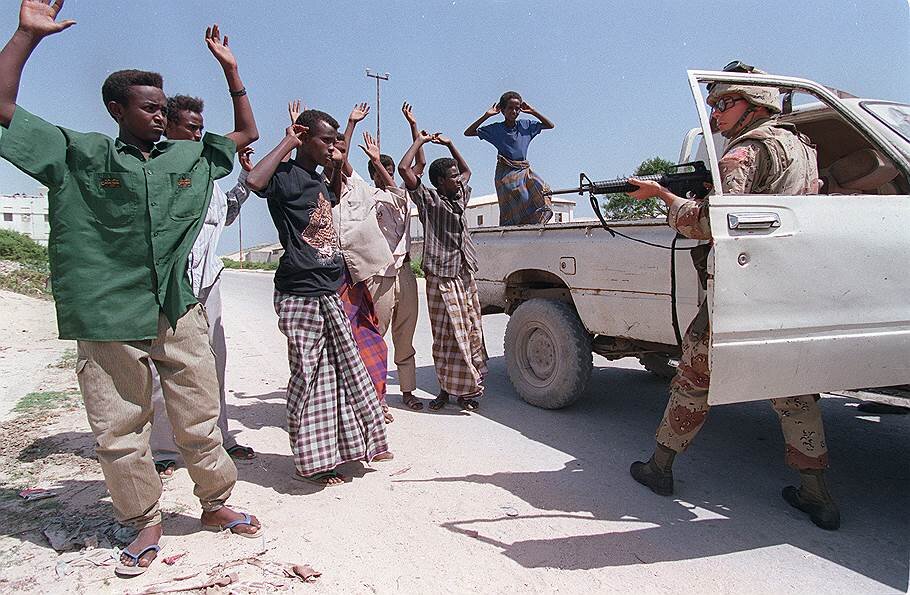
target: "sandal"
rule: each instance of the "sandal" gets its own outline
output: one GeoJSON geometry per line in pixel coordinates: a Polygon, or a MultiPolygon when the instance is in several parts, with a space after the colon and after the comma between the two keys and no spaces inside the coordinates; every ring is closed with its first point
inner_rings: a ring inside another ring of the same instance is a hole
{"type": "Polygon", "coordinates": [[[257,529],[259,529],[253,533],[233,531],[234,528],[241,525],[248,525],[254,528],[251,515],[247,513],[242,513],[243,517],[222,525],[202,525],[203,530],[217,532],[228,530],[233,534],[246,538],[251,539],[259,538],[263,535],[264,531],[260,525],[257,529]]]}
{"type": "Polygon", "coordinates": [[[250,447],[237,444],[225,450],[234,460],[249,460],[256,457],[256,452],[250,447]]]}
{"type": "Polygon", "coordinates": [[[434,411],[438,411],[442,409],[449,401],[449,394],[445,391],[441,391],[438,396],[429,403],[429,409],[434,411]]]}
{"type": "Polygon", "coordinates": [[[166,480],[172,478],[177,464],[176,460],[168,459],[162,459],[154,462],[155,468],[162,480],[166,480]]]}
{"type": "Polygon", "coordinates": [[[336,487],[342,485],[346,478],[335,470],[323,472],[307,476],[305,476],[295,472],[294,478],[298,480],[316,484],[322,487],[336,487]],[[343,482],[330,482],[327,480],[334,479],[334,478],[341,479],[343,482]]]}
{"type": "Polygon", "coordinates": [[[151,559],[148,566],[140,566],[139,561],[142,556],[151,551],[157,554],[161,549],[159,545],[151,545],[146,547],[136,555],[125,548],[121,551],[121,555],[125,555],[133,561],[133,565],[128,566],[121,563],[116,567],[114,572],[117,576],[128,577],[138,576],[145,573],[149,568],[151,564],[156,558],[151,559]]]}
{"type": "Polygon", "coordinates": [[[402,396],[402,400],[405,406],[414,411],[419,411],[423,409],[424,405],[422,402],[411,393],[404,393],[402,396]]]}
{"type": "Polygon", "coordinates": [[[457,402],[462,409],[466,411],[474,411],[479,409],[479,403],[474,398],[468,397],[458,397],[457,402]]]}

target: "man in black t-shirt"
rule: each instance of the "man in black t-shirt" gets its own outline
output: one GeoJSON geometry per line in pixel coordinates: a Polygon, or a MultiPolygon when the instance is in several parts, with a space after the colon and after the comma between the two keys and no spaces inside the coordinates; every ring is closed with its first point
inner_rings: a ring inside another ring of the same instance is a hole
{"type": "Polygon", "coordinates": [[[275,277],[274,305],[279,318],[279,328],[288,338],[288,350],[291,375],[287,390],[288,429],[298,477],[328,486],[340,484],[345,480],[334,469],[349,460],[381,460],[393,458],[388,448],[381,409],[337,293],[344,266],[332,220],[332,206],[337,203],[337,194],[326,185],[324,175],[316,169],[331,163],[338,125],[330,115],[317,110],[305,110],[288,130],[286,136],[247,176],[247,185],[266,200],[284,250],[275,277]],[[298,156],[293,160],[281,162],[296,147],[298,156]]]}

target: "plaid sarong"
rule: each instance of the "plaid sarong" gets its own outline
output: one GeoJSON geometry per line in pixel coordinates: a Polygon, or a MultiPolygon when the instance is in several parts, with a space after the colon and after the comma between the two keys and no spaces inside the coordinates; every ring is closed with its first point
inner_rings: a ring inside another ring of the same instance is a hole
{"type": "Polygon", "coordinates": [[[483,392],[483,379],[487,372],[487,355],[484,343],[481,321],[481,310],[476,285],[472,274],[464,268],[459,277],[441,277],[426,275],[426,292],[433,339],[432,351],[438,382],[441,388],[454,397],[481,397],[483,392]]]}
{"type": "Polygon", "coordinates": [[[377,455],[388,451],[383,415],[366,370],[360,357],[340,301],[336,294],[316,297],[295,296],[275,291],[274,305],[279,318],[279,329],[287,336],[290,374],[287,390],[287,413],[289,438],[297,472],[304,476],[331,470],[346,461],[361,460],[370,461],[377,455]]]}
{"type": "Polygon", "coordinates": [[[388,348],[379,329],[379,322],[372,299],[365,281],[354,283],[346,267],[343,281],[338,291],[345,313],[352,329],[357,348],[373,384],[377,396],[381,402],[385,402],[387,370],[388,348]]]}
{"type": "Polygon", "coordinates": [[[500,213],[499,226],[545,223],[551,215],[550,207],[551,199],[545,192],[549,190],[549,186],[536,174],[531,170],[528,161],[514,161],[497,154],[497,165],[494,178],[500,213]]]}

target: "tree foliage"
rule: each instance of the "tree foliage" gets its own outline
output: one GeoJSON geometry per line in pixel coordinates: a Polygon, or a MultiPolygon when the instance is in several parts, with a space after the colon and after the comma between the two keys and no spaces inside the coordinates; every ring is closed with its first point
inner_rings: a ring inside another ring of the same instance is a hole
{"type": "MultiPolygon", "coordinates": [[[[664,205],[659,199],[653,198],[641,201],[632,198],[626,193],[607,194],[600,204],[602,213],[606,219],[625,220],[653,218],[665,215],[664,205]]],[[[667,173],[676,164],[660,157],[656,156],[642,162],[634,172],[638,176],[667,173]]]]}
{"type": "Polygon", "coordinates": [[[39,268],[46,268],[48,261],[47,249],[30,238],[26,235],[10,230],[0,230],[0,260],[4,260],[17,262],[39,268]]]}

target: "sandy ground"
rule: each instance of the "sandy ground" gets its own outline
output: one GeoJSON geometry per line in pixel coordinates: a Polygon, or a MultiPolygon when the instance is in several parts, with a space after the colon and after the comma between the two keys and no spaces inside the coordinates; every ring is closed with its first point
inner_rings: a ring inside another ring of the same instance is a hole
{"type": "MultiPolygon", "coordinates": [[[[5,422],[0,450],[0,591],[137,593],[154,586],[192,587],[235,571],[238,581],[220,592],[422,593],[426,592],[871,593],[907,592],[910,561],[908,416],[862,416],[849,398],[822,399],[834,469],[830,475],[844,518],[842,530],[833,534],[819,530],[780,500],[779,489],[796,478],[781,462],[781,435],[771,408],[762,403],[716,408],[698,442],[676,466],[678,497],[660,499],[628,477],[628,463],[648,454],[666,397],[666,385],[630,361],[598,364],[585,397],[565,411],[543,411],[522,403],[509,385],[501,352],[506,316],[483,318],[491,362],[487,396],[479,412],[468,414],[451,407],[440,414],[402,410],[392,370],[389,399],[397,420],[388,427],[396,457],[392,462],[345,467],[352,480],[342,487],[322,489],[292,480],[293,466],[284,426],[285,344],[275,324],[269,275],[226,271],[223,284],[229,351],[228,402],[231,431],[260,453],[256,460],[238,464],[240,477],[230,503],[258,514],[268,532],[264,539],[250,540],[198,531],[198,507],[184,468],[164,484],[165,535],[161,556],[146,575],[127,581],[112,578],[112,567],[104,565],[105,547],[116,545],[110,507],[92,451],[93,441],[77,402],[51,414],[20,415],[5,422]],[[58,555],[48,544],[48,533],[101,547],[58,555]],[[59,497],[35,502],[19,501],[14,492],[29,485],[60,489],[59,497]],[[307,585],[281,574],[292,563],[308,564],[324,574],[307,585]],[[161,563],[162,558],[184,554],[172,567],[161,563]]],[[[430,398],[437,388],[432,366],[428,323],[422,318],[417,337],[419,397],[430,398]]],[[[72,385],[72,371],[35,365],[24,367],[50,386],[72,385]]],[[[0,320],[19,315],[3,308],[0,320]]],[[[27,309],[39,306],[26,301],[14,301],[27,309]]]]}

